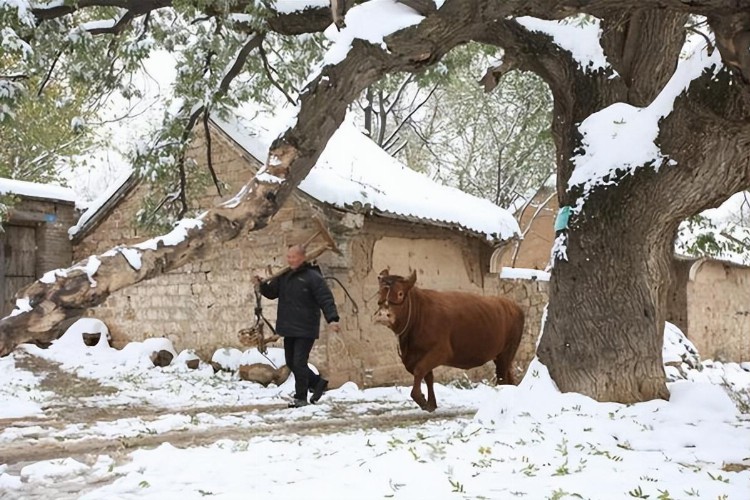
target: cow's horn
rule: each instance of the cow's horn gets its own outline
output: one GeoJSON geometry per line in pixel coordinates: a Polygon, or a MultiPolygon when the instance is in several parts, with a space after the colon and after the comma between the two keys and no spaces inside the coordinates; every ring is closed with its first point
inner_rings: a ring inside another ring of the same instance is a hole
{"type": "Polygon", "coordinates": [[[415,284],[416,280],[416,270],[413,270],[407,281],[407,283],[410,289],[415,284]]]}

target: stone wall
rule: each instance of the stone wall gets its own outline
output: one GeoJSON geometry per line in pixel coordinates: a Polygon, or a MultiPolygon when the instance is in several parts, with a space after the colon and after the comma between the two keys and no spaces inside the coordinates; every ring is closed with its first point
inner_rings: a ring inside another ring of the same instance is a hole
{"type": "MultiPolygon", "coordinates": [[[[275,215],[269,227],[243,235],[226,244],[202,261],[190,263],[179,269],[112,294],[105,303],[88,313],[105,322],[110,329],[114,346],[121,347],[128,342],[158,336],[168,337],[177,349],[194,348],[202,358],[209,359],[217,347],[241,347],[236,333],[254,322],[254,297],[251,284],[251,276],[268,268],[279,269],[285,265],[285,256],[288,245],[304,242],[315,230],[311,218],[313,206],[301,197],[292,197],[289,203],[275,215]]],[[[134,244],[152,235],[140,233],[132,222],[145,194],[146,185],[139,185],[76,246],[74,256],[78,259],[107,250],[118,244],[134,244]]],[[[228,139],[217,133],[212,135],[213,165],[223,182],[230,185],[224,198],[230,198],[250,177],[252,168],[258,164],[242,156],[228,139]]],[[[199,163],[205,162],[200,136],[194,144],[194,157],[199,163]]],[[[210,189],[202,203],[208,206],[222,200],[210,189]]],[[[275,308],[268,308],[268,315],[273,321],[275,308]]]]}
{"type": "Polygon", "coordinates": [[[524,335],[514,361],[519,381],[536,354],[536,346],[541,332],[542,320],[548,300],[549,283],[545,281],[526,279],[509,279],[501,278],[497,275],[488,275],[485,279],[485,293],[504,296],[513,300],[520,305],[525,314],[524,335]]]}
{"type": "MultiPolygon", "coordinates": [[[[332,333],[322,324],[321,337],[311,353],[311,360],[335,386],[350,380],[364,386],[411,382],[411,377],[401,363],[392,331],[372,323],[378,272],[389,265],[395,273],[418,269],[420,285],[441,289],[457,289],[482,293],[484,273],[488,267],[490,247],[477,238],[452,230],[411,222],[326,209],[298,191],[272,219],[265,229],[248,233],[224,245],[213,255],[162,276],[116,292],[103,304],[89,313],[109,325],[115,347],[157,335],[169,338],[177,350],[192,348],[204,359],[209,359],[218,347],[242,347],[237,336],[238,331],[253,324],[253,300],[250,276],[284,267],[287,245],[303,242],[316,231],[313,215],[322,217],[341,250],[341,255],[328,252],[318,259],[324,275],[338,280],[329,282],[341,315],[341,333],[332,333]],[[348,298],[344,286],[354,300],[348,298]]],[[[140,207],[144,186],[138,186],[76,246],[76,258],[103,252],[120,243],[135,243],[149,236],[138,232],[132,225],[133,216],[140,207]]],[[[233,195],[249,177],[251,168],[257,168],[257,162],[245,156],[222,134],[213,134],[213,165],[221,180],[229,184],[228,196],[233,195]]],[[[473,380],[494,377],[494,365],[466,373],[473,380]]],[[[276,302],[262,299],[264,315],[274,324],[276,316],[276,302]]],[[[435,378],[443,381],[465,375],[461,370],[440,369],[435,378]]],[[[195,161],[205,161],[199,137],[195,144],[195,161]]],[[[202,202],[207,206],[222,201],[209,192],[202,202]]]]}
{"type": "Polygon", "coordinates": [[[750,268],[719,261],[705,260],[698,260],[692,266],[689,274],[690,278],[687,285],[687,301],[688,321],[687,336],[696,346],[702,358],[724,361],[743,362],[750,361],[750,268]]]}

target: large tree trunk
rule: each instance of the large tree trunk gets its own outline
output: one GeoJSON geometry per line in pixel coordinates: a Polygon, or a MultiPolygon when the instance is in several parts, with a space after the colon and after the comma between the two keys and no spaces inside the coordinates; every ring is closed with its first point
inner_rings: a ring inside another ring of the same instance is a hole
{"type": "Polygon", "coordinates": [[[663,211],[658,200],[649,199],[650,192],[639,188],[656,176],[652,172],[631,179],[628,186],[619,186],[614,192],[592,197],[586,203],[586,214],[575,222],[574,228],[567,232],[566,250],[567,258],[556,262],[552,274],[547,320],[538,355],[561,390],[582,392],[599,400],[633,402],[667,396],[661,352],[664,317],[670,281],[669,267],[676,225],[664,222],[655,224],[652,215],[663,211]]]}
{"type": "MultiPolygon", "coordinates": [[[[723,70],[717,79],[708,73],[691,84],[688,95],[677,99],[674,110],[661,124],[658,142],[662,152],[677,163],[641,166],[634,175],[618,176],[614,185],[596,188],[586,200],[581,212],[571,218],[569,229],[559,235],[565,239],[566,258],[556,258],[552,272],[549,309],[537,354],[561,390],[581,392],[601,401],[634,402],[668,397],[661,352],[668,295],[672,282],[669,263],[673,256],[677,225],[684,219],[718,204],[750,183],[750,104],[748,86],[741,83],[741,75],[723,70]]],[[[612,16],[602,27],[611,34],[602,38],[608,57],[627,87],[588,78],[588,105],[598,110],[616,100],[644,107],[652,102],[672,74],[681,46],[683,15],[670,16],[658,11],[642,11],[612,16]]],[[[571,159],[580,143],[575,124],[586,117],[574,115],[588,106],[579,102],[582,96],[556,89],[558,115],[567,117],[554,127],[558,143],[558,189],[560,206],[575,205],[581,191],[566,185],[572,171],[571,159]]],[[[571,88],[582,88],[581,81],[571,88]]]]}

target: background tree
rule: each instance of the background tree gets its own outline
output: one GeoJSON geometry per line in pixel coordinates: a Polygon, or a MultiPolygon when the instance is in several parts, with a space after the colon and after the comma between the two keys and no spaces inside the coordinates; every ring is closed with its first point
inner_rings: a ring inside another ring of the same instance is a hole
{"type": "Polygon", "coordinates": [[[435,67],[418,75],[413,74],[390,76],[369,87],[357,101],[365,128],[376,142],[411,167],[428,175],[440,182],[489,200],[502,207],[511,207],[538,189],[554,170],[554,147],[550,131],[552,100],[547,85],[532,73],[514,73],[503,79],[491,94],[484,93],[478,80],[485,68],[492,64],[495,50],[476,44],[468,44],[454,50],[435,67]]]}
{"type": "MultiPolygon", "coordinates": [[[[102,25],[95,20],[114,15],[118,11],[110,7],[95,7],[74,19],[63,16],[39,25],[27,5],[0,2],[0,89],[0,177],[33,182],[65,184],[64,170],[73,166],[82,168],[87,166],[86,156],[81,155],[96,145],[96,138],[92,133],[100,106],[117,90],[127,96],[132,90],[127,77],[138,65],[145,52],[127,44],[127,40],[95,38],[91,35],[103,31],[102,25]],[[127,57],[115,57],[121,41],[127,57]]],[[[14,200],[12,196],[3,196],[0,202],[4,207],[0,212],[0,220],[14,200]]]]}
{"type": "MultiPolygon", "coordinates": [[[[91,138],[86,132],[87,118],[92,115],[85,109],[79,95],[69,93],[59,87],[51,86],[41,94],[22,94],[11,118],[9,115],[0,125],[0,177],[42,183],[54,181],[61,182],[60,169],[61,161],[87,148],[91,143],[91,138]]],[[[35,87],[39,87],[39,82],[35,82],[35,87]]]]}
{"type": "Polygon", "coordinates": [[[733,197],[734,204],[723,209],[702,214],[691,217],[680,225],[676,247],[678,252],[695,257],[711,257],[730,260],[750,266],[750,193],[746,190],[733,197]]]}
{"type": "MultiPolygon", "coordinates": [[[[551,285],[548,315],[538,353],[561,390],[582,392],[597,399],[631,402],[668,396],[661,356],[665,310],[674,240],[680,222],[750,186],[750,11],[745,3],[734,0],[601,0],[581,1],[403,0],[399,3],[373,0],[355,6],[346,1],[346,26],[324,60],[313,70],[300,95],[297,119],[271,146],[266,167],[229,203],[211,210],[199,220],[185,221],[176,229],[187,236],[179,242],[143,251],[141,268],[134,269],[120,252],[95,260],[98,287],[90,287],[86,270],[72,269],[53,283],[38,282],[26,288],[30,311],[0,321],[0,354],[6,353],[22,340],[53,338],[85,309],[101,303],[109,293],[201,257],[207,249],[251,229],[262,228],[309,171],[357,96],[387,74],[419,72],[438,63],[450,50],[473,41],[502,49],[502,64],[491,67],[484,80],[487,89],[511,70],[533,71],[549,86],[554,100],[552,130],[556,151],[558,202],[572,208],[568,228],[559,235],[551,285]],[[574,34],[584,36],[597,35],[605,62],[594,66],[565,46],[565,39],[554,39],[550,25],[533,19],[563,19],[582,14],[601,20],[574,34]],[[701,31],[701,47],[683,60],[687,32],[701,31]],[[634,147],[634,132],[650,132],[655,137],[634,147]],[[369,28],[365,38],[346,38],[360,29],[369,28]],[[706,20],[696,27],[692,15],[706,20]],[[603,127],[609,134],[596,136],[603,127]],[[605,146],[593,139],[607,139],[605,146]]],[[[110,26],[130,27],[155,9],[227,26],[236,11],[247,15],[255,37],[271,31],[288,37],[320,32],[331,23],[329,9],[310,8],[300,12],[277,12],[250,4],[175,6],[166,1],[118,0],[118,17],[110,26]]],[[[97,4],[95,0],[85,4],[27,7],[42,27],[97,4]]],[[[217,74],[209,93],[180,115],[188,126],[197,111],[217,103],[231,70],[217,74]]],[[[177,150],[164,157],[178,167],[181,154],[177,150]]]]}

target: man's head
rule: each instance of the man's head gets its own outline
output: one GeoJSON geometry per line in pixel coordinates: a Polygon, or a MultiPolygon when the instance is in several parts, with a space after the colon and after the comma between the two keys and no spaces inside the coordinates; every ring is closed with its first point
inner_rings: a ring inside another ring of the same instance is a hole
{"type": "Polygon", "coordinates": [[[300,245],[293,245],[288,248],[286,257],[287,263],[291,269],[296,269],[300,267],[306,260],[306,252],[304,246],[300,245]]]}

